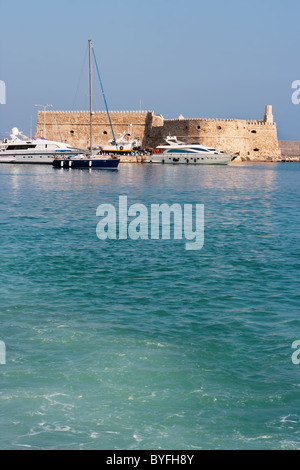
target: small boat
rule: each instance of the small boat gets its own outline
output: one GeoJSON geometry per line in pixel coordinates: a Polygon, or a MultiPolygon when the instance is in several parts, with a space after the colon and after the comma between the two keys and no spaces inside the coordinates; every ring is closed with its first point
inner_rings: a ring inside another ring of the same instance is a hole
{"type": "Polygon", "coordinates": [[[117,170],[119,163],[119,158],[98,156],[84,155],[83,155],[61,158],[62,157],[55,158],[53,162],[53,166],[57,168],[69,168],[92,169],[104,169],[117,170]]]}
{"type": "Polygon", "coordinates": [[[237,158],[238,154],[228,154],[220,150],[210,147],[203,146],[198,143],[185,143],[177,140],[177,136],[168,136],[165,140],[167,144],[156,146],[157,151],[149,156],[146,160],[146,163],[177,164],[186,164],[227,165],[236,158],[237,158]]]}
{"type": "Polygon", "coordinates": [[[32,138],[26,137],[18,128],[14,128],[11,130],[10,139],[7,138],[0,142],[0,163],[15,163],[22,164],[20,163],[41,164],[52,164],[54,155],[56,157],[61,155],[74,156],[82,153],[82,149],[76,149],[65,143],[53,141],[50,141],[42,137],[32,138]]]}
{"type": "Polygon", "coordinates": [[[118,153],[123,154],[132,153],[141,149],[141,143],[140,138],[130,139],[131,133],[126,131],[119,135],[121,136],[117,140],[114,139],[108,142],[108,144],[103,147],[101,147],[101,151],[106,153],[113,154],[118,153]]]}
{"type": "MultiPolygon", "coordinates": [[[[81,155],[62,157],[56,155],[52,163],[54,167],[59,168],[102,169],[117,170],[120,160],[116,155],[109,156],[104,156],[97,150],[93,150],[93,125],[92,120],[93,116],[92,103],[92,51],[96,65],[102,91],[114,139],[115,143],[116,141],[113,129],[102,84],[91,40],[89,40],[89,62],[90,94],[90,145],[89,152],[81,152],[81,155]]],[[[116,142],[116,150],[118,155],[118,147],[116,142]]]]}

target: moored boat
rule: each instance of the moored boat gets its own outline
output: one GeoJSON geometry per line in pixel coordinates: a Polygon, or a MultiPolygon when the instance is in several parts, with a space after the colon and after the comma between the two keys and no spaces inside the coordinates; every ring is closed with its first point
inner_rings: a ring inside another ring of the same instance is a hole
{"type": "Polygon", "coordinates": [[[105,169],[116,170],[118,167],[120,159],[116,158],[97,156],[84,155],[82,156],[71,157],[61,158],[55,158],[53,162],[53,166],[57,168],[70,168],[91,169],[105,169]]]}
{"type": "Polygon", "coordinates": [[[41,137],[33,138],[29,138],[16,128],[12,128],[9,140],[8,138],[4,139],[0,144],[0,163],[15,163],[22,164],[20,163],[33,164],[52,164],[54,157],[65,156],[74,156],[82,153],[82,149],[74,148],[67,144],[62,142],[50,141],[41,137]]]}
{"type": "Polygon", "coordinates": [[[156,147],[157,151],[149,156],[146,160],[146,163],[177,164],[192,164],[227,165],[239,155],[235,154],[233,155],[211,147],[204,146],[197,143],[185,143],[177,140],[177,136],[168,136],[165,140],[167,144],[160,145],[156,147]]]}
{"type": "Polygon", "coordinates": [[[141,142],[139,138],[130,139],[131,135],[129,131],[126,131],[119,135],[121,136],[117,139],[114,139],[108,142],[105,146],[100,149],[102,153],[109,154],[114,154],[119,153],[120,155],[125,154],[130,154],[141,149],[141,142]]]}
{"type": "MultiPolygon", "coordinates": [[[[102,169],[117,170],[120,160],[116,155],[108,156],[104,156],[99,153],[95,156],[95,150],[93,150],[93,125],[92,120],[93,116],[92,103],[92,53],[93,51],[94,58],[103,95],[108,116],[111,126],[115,144],[116,142],[116,141],[112,125],[102,84],[96,59],[91,40],[89,40],[89,73],[90,115],[90,148],[89,153],[85,152],[80,155],[67,157],[56,157],[53,161],[53,166],[57,168],[73,168],[102,169]]],[[[116,148],[118,154],[118,147],[116,143],[116,148]]]]}

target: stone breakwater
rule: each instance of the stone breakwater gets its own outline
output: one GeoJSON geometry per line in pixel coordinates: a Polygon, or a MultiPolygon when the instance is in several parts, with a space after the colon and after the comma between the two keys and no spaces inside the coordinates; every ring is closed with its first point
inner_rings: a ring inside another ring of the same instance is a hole
{"type": "MultiPolygon", "coordinates": [[[[163,142],[168,135],[177,136],[178,140],[190,142],[198,142],[203,145],[220,149],[228,153],[239,154],[241,161],[281,161],[282,157],[277,135],[277,131],[272,112],[272,106],[266,106],[264,119],[255,121],[248,120],[230,119],[185,118],[181,115],[176,119],[166,119],[161,115],[157,115],[152,111],[112,111],[110,114],[116,137],[126,131],[134,138],[138,137],[142,143],[143,149],[152,149],[163,142]]],[[[36,133],[36,137],[46,135],[47,139],[56,140],[62,140],[73,146],[85,149],[89,147],[89,111],[39,111],[36,133]]],[[[102,111],[93,113],[93,138],[95,147],[105,147],[113,137],[111,131],[108,117],[106,112],[102,111]]]]}
{"type": "Polygon", "coordinates": [[[281,161],[290,162],[300,162],[300,141],[279,141],[279,145],[281,150],[282,157],[281,161]]]}
{"type": "Polygon", "coordinates": [[[296,162],[300,162],[300,141],[279,141],[279,147],[282,155],[277,157],[273,156],[267,156],[264,158],[261,157],[259,160],[257,158],[248,156],[239,156],[233,163],[252,161],[271,162],[289,162],[291,163],[296,162]]]}

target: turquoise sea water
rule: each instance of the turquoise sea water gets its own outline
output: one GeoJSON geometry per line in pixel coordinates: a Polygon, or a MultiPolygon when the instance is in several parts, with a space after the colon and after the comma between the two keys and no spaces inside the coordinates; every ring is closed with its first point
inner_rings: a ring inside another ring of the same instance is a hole
{"type": "Polygon", "coordinates": [[[292,363],[292,342],[300,340],[299,291],[299,199],[300,166],[296,164],[247,164],[224,167],[159,166],[122,164],[118,172],[59,170],[46,166],[0,166],[0,339],[6,343],[6,364],[0,365],[0,449],[300,449],[300,367],[292,363]],[[128,204],[197,203],[205,205],[205,244],[201,251],[186,251],[184,240],[99,240],[96,235],[96,208],[103,203],[118,204],[119,195],[128,195],[128,204]]]}

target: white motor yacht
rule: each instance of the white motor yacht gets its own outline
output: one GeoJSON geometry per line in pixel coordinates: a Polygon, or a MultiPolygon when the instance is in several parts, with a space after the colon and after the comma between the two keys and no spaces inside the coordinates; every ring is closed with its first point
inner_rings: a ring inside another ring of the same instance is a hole
{"type": "Polygon", "coordinates": [[[147,163],[184,164],[201,164],[222,165],[226,165],[236,158],[238,155],[228,154],[220,150],[210,147],[203,146],[198,143],[190,143],[188,144],[177,140],[177,136],[169,136],[165,139],[167,144],[157,146],[157,152],[150,155],[146,160],[147,163]]]}
{"type": "Polygon", "coordinates": [[[54,158],[63,155],[76,155],[81,154],[83,150],[74,148],[65,143],[52,141],[47,140],[41,137],[33,138],[29,138],[22,134],[17,128],[13,128],[10,135],[10,139],[4,139],[0,144],[0,163],[25,163],[52,164],[54,158]]]}

